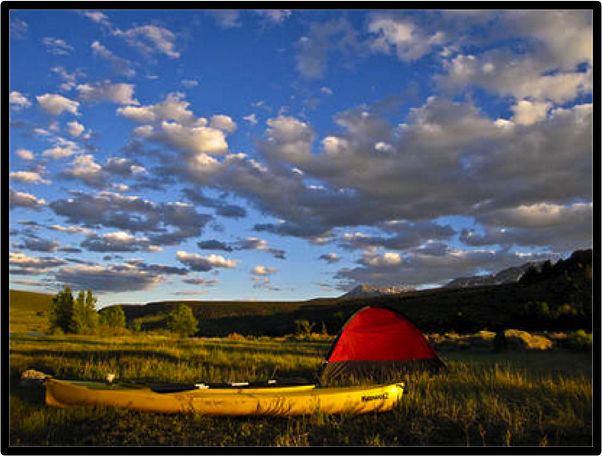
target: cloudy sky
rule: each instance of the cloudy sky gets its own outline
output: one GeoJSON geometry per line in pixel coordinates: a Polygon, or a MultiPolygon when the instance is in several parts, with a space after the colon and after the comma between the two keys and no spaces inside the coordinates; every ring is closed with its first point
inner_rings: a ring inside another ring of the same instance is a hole
{"type": "Polygon", "coordinates": [[[592,245],[593,182],[592,75],[593,18],[591,11],[240,11],[10,10],[10,176],[10,287],[52,293],[66,283],[77,289],[89,287],[99,294],[101,304],[172,299],[229,299],[292,300],[339,295],[358,283],[420,287],[439,286],[456,277],[487,273],[541,258],[559,258],[592,245]]]}

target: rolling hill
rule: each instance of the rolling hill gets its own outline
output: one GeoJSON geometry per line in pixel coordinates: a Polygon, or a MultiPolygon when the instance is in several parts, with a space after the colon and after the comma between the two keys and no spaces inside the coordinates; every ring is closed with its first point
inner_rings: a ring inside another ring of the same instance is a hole
{"type": "Polygon", "coordinates": [[[14,333],[41,333],[47,331],[47,309],[54,295],[16,290],[9,290],[9,332],[14,333]]]}

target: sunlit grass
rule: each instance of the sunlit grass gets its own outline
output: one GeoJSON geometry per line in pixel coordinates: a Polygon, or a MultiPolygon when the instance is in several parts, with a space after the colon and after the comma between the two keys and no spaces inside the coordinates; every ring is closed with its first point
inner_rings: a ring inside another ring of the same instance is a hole
{"type": "Polygon", "coordinates": [[[487,446],[590,445],[592,440],[592,402],[591,355],[559,351],[494,354],[490,352],[467,350],[443,353],[450,371],[440,375],[417,374],[405,376],[407,389],[398,408],[388,413],[353,416],[342,415],[281,418],[218,418],[195,415],[165,415],[104,408],[57,409],[45,406],[41,391],[19,388],[18,379],[21,371],[32,368],[63,378],[80,379],[102,379],[109,372],[115,372],[120,380],[167,382],[265,380],[269,378],[298,377],[312,379],[329,347],[329,339],[309,340],[231,337],[216,339],[179,339],[157,335],[113,337],[73,336],[10,337],[10,445],[185,445],[218,446],[222,445],[303,446],[318,445],[407,446],[454,445],[487,446]]]}

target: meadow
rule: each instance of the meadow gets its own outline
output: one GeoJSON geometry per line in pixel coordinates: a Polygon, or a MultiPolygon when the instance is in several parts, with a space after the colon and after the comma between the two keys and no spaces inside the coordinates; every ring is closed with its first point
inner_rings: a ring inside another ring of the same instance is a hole
{"type": "MultiPolygon", "coordinates": [[[[264,380],[271,378],[313,378],[332,340],[330,336],[296,337],[249,337],[233,334],[228,337],[181,339],[158,333],[108,336],[30,336],[14,333],[10,338],[10,446],[17,446],[259,446],[514,446],[591,446],[593,441],[592,422],[592,352],[574,352],[563,346],[545,350],[528,350],[494,353],[489,345],[459,343],[467,340],[478,341],[479,337],[463,338],[453,334],[440,344],[440,353],[450,370],[439,375],[413,374],[404,377],[407,389],[399,406],[390,412],[380,414],[327,416],[318,414],[302,417],[277,418],[269,417],[222,418],[197,415],[168,415],[101,408],[56,409],[44,405],[42,388],[20,386],[19,377],[23,370],[33,368],[59,378],[74,379],[100,379],[110,372],[117,374],[117,380],[171,382],[264,380]]],[[[439,335],[432,340],[442,342],[439,335]]]]}

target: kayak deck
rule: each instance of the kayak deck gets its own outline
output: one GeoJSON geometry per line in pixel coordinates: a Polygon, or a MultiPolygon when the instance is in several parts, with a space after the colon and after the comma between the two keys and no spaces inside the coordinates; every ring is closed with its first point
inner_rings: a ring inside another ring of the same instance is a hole
{"type": "Polygon", "coordinates": [[[229,416],[260,415],[283,416],[312,414],[318,411],[327,414],[347,413],[356,414],[389,410],[397,405],[402,396],[404,387],[401,383],[388,385],[339,388],[317,388],[313,385],[275,386],[265,388],[234,388],[196,389],[177,392],[157,393],[147,385],[125,384],[107,385],[101,382],[67,381],[47,379],[45,383],[46,389],[46,403],[51,406],[63,407],[82,406],[107,406],[138,411],[166,413],[198,413],[206,415],[229,416]]]}

